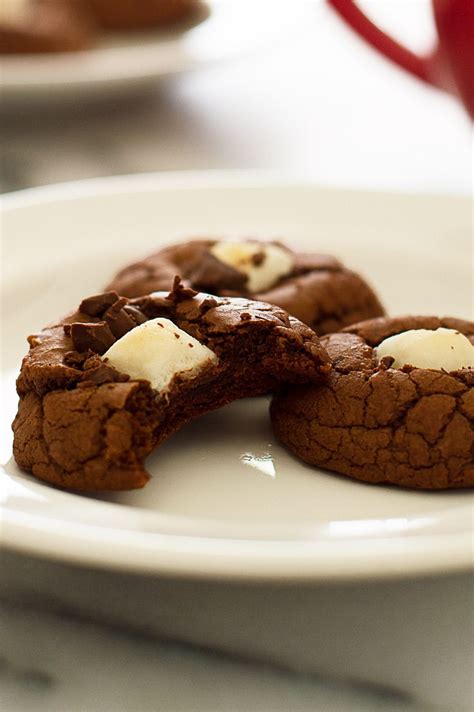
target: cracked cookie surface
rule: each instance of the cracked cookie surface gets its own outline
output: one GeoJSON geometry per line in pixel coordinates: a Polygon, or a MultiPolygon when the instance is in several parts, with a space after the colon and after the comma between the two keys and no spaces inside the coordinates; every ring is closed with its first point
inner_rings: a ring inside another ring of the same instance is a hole
{"type": "Polygon", "coordinates": [[[124,299],[112,292],[84,299],[76,312],[29,338],[30,350],[23,360],[17,387],[20,399],[18,412],[14,422],[14,457],[19,465],[39,478],[65,488],[84,490],[127,489],[141,487],[150,479],[142,461],[147,455],[189,420],[239,398],[263,394],[286,382],[314,382],[327,375],[330,369],[329,359],[314,332],[279,308],[247,299],[215,298],[186,288],[177,281],[170,294],[158,293],[133,300],[124,299]],[[216,359],[192,378],[177,374],[165,391],[153,390],[149,381],[120,372],[102,354],[136,329],[164,318],[212,351],[216,359]]]}
{"type": "Polygon", "coordinates": [[[390,368],[390,362],[378,363],[374,349],[386,338],[408,330],[445,328],[457,330],[474,342],[474,324],[460,319],[428,317],[401,317],[375,319],[351,326],[340,333],[321,338],[333,362],[333,370],[324,384],[306,387],[289,387],[274,397],[271,406],[272,424],[277,437],[297,456],[307,463],[371,483],[388,483],[412,488],[433,489],[472,487],[474,483],[474,368],[465,368],[451,372],[407,366],[400,369],[390,368]]]}
{"type": "Polygon", "coordinates": [[[281,243],[252,241],[264,247],[269,244],[284,248],[293,257],[293,267],[289,273],[279,278],[272,287],[252,294],[247,290],[245,276],[237,270],[215,258],[211,251],[219,240],[201,239],[172,245],[126,267],[117,274],[108,287],[128,297],[134,297],[157,290],[169,290],[176,274],[180,275],[187,286],[221,296],[242,296],[277,305],[315,330],[319,335],[339,330],[347,325],[384,314],[384,310],[374,291],[360,275],[346,268],[339,260],[329,255],[296,252],[281,243]]]}

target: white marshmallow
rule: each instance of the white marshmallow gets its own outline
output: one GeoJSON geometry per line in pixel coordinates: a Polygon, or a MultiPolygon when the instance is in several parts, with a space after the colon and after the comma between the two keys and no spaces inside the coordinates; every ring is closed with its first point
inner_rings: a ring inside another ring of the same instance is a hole
{"type": "Polygon", "coordinates": [[[14,24],[21,21],[26,15],[28,8],[29,0],[1,0],[0,5],[0,21],[9,24],[14,24]]]}
{"type": "Polygon", "coordinates": [[[252,293],[264,291],[270,288],[283,276],[291,272],[294,262],[292,255],[288,250],[273,244],[248,241],[219,241],[214,244],[210,250],[211,254],[222,262],[247,275],[247,289],[252,293]],[[264,258],[260,264],[254,264],[253,257],[259,253],[264,253],[264,258]]]}
{"type": "Polygon", "coordinates": [[[400,368],[406,365],[410,365],[421,368],[436,369],[442,369],[448,371],[453,371],[474,366],[474,347],[467,337],[455,330],[446,328],[439,328],[435,330],[419,329],[409,330],[387,338],[375,349],[378,360],[386,356],[390,356],[394,358],[393,368],[400,368]]]}
{"type": "Polygon", "coordinates": [[[148,321],[134,328],[115,342],[103,356],[113,366],[121,372],[127,374],[133,379],[145,379],[150,381],[152,388],[165,392],[176,375],[187,379],[195,377],[206,367],[217,363],[219,359],[213,351],[179,328],[167,318],[157,318],[148,321]]]}

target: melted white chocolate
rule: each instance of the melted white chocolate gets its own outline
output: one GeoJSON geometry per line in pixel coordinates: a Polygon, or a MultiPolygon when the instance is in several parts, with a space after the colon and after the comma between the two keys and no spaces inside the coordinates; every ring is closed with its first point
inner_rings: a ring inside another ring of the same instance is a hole
{"type": "Polygon", "coordinates": [[[114,343],[102,357],[123,374],[127,374],[133,379],[145,379],[151,382],[152,387],[160,391],[166,391],[175,376],[187,379],[195,377],[205,368],[218,362],[218,358],[214,352],[178,327],[167,318],[156,318],[143,323],[128,332],[114,343]]]}
{"type": "Polygon", "coordinates": [[[378,360],[388,356],[395,358],[392,368],[400,368],[408,364],[419,368],[440,369],[451,371],[474,367],[474,347],[466,336],[455,330],[446,328],[439,328],[435,330],[419,329],[409,330],[387,338],[375,349],[378,360]]]}
{"type": "Polygon", "coordinates": [[[271,243],[264,243],[252,241],[229,241],[217,241],[210,250],[211,254],[222,262],[247,275],[247,289],[252,294],[270,289],[280,278],[290,273],[293,268],[294,260],[291,254],[287,249],[271,243]],[[255,259],[258,254],[263,256],[256,264],[255,259]]]}

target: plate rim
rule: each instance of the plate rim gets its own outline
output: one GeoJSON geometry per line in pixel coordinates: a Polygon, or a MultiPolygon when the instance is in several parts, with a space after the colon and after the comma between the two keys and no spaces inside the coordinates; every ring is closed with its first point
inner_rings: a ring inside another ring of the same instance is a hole
{"type": "Polygon", "coordinates": [[[451,193],[426,191],[413,191],[348,185],[334,181],[322,181],[297,170],[257,169],[211,168],[213,169],[183,169],[116,174],[49,183],[10,191],[0,194],[0,209],[10,210],[58,200],[75,200],[89,197],[113,195],[125,189],[127,193],[138,193],[145,190],[179,190],[224,188],[228,189],[255,188],[265,189],[272,188],[285,188],[314,190],[340,193],[355,196],[359,195],[406,199],[415,201],[433,199],[461,203],[467,207],[473,205],[470,195],[455,192],[451,193]]]}
{"type": "MultiPolygon", "coordinates": [[[[124,542],[124,531],[111,527],[100,529],[102,544],[97,547],[87,546],[97,527],[87,524],[67,523],[58,539],[57,527],[43,515],[23,515],[0,505],[0,514],[2,547],[35,556],[81,565],[148,575],[158,575],[195,579],[219,579],[247,581],[316,581],[321,582],[399,579],[472,570],[474,566],[472,531],[392,538],[380,536],[376,540],[363,537],[347,542],[295,541],[224,539],[136,531],[124,542]]],[[[38,205],[114,194],[164,191],[168,190],[286,188],[344,192],[368,195],[409,197],[413,199],[438,196],[400,192],[356,189],[325,185],[297,176],[266,171],[211,170],[207,171],[178,171],[102,177],[36,187],[6,194],[0,199],[2,210],[21,210],[38,205]]],[[[445,199],[468,200],[465,196],[446,195],[445,199]]]]}
{"type": "Polygon", "coordinates": [[[138,574],[206,580],[297,582],[337,582],[394,580],[473,571],[472,533],[421,536],[407,539],[382,537],[374,541],[363,538],[349,542],[319,542],[248,540],[236,540],[145,533],[147,540],[154,539],[152,546],[144,546],[143,532],[133,532],[133,541],[124,541],[123,530],[100,528],[80,523],[81,536],[74,533],[74,525],[61,526],[61,537],[58,539],[58,528],[49,524],[46,518],[36,518],[29,514],[22,517],[1,509],[2,515],[2,547],[13,551],[76,565],[138,574]],[[427,554],[427,549],[432,550],[435,538],[443,538],[434,562],[427,554]],[[89,542],[97,545],[97,528],[101,536],[101,546],[88,547],[89,542]],[[43,521],[43,525],[33,525],[34,520],[43,521]],[[198,546],[189,546],[190,542],[198,542],[198,546]]]}

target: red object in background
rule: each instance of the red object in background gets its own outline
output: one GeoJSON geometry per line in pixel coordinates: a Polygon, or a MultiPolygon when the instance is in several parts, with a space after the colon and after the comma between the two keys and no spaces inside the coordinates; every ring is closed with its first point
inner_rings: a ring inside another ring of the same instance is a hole
{"type": "Polygon", "coordinates": [[[462,100],[472,119],[474,119],[474,0],[432,0],[434,16],[439,39],[437,47],[430,55],[423,57],[409,50],[380,29],[363,13],[353,0],[327,0],[349,26],[365,39],[372,46],[391,60],[423,81],[453,94],[462,100]]]}

